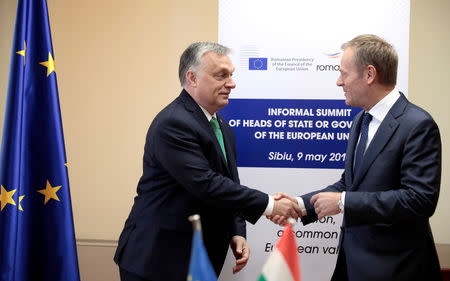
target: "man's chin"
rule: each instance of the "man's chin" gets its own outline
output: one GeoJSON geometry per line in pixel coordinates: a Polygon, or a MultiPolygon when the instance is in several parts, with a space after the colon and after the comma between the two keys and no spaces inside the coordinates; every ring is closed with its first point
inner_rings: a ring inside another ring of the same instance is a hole
{"type": "Polygon", "coordinates": [[[354,106],[354,102],[351,98],[350,99],[347,95],[345,99],[345,103],[347,106],[351,106],[354,107],[355,105],[354,106]]]}
{"type": "Polygon", "coordinates": [[[218,110],[216,111],[218,111],[227,105],[228,105],[229,102],[227,98],[226,100],[221,100],[217,107],[218,107],[218,110]]]}

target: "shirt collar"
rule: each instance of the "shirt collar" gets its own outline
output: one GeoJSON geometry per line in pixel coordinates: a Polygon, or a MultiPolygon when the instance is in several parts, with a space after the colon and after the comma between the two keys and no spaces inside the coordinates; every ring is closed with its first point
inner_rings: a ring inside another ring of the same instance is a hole
{"type": "Polygon", "coordinates": [[[212,117],[215,117],[217,119],[216,113],[215,113],[212,115],[205,109],[199,104],[198,104],[201,109],[205,115],[209,123],[211,121],[212,117]]]}
{"type": "Polygon", "coordinates": [[[384,118],[400,96],[400,94],[396,87],[392,90],[392,91],[381,100],[374,106],[369,110],[369,112],[373,117],[374,118],[381,122],[382,122],[384,118]]]}

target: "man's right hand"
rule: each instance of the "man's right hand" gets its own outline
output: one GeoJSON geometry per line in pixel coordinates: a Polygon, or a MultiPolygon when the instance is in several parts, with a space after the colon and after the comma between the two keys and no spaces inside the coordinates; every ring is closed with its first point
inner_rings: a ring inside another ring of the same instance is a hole
{"type": "Polygon", "coordinates": [[[296,201],[295,202],[287,198],[275,198],[273,211],[270,217],[274,218],[275,217],[282,217],[287,218],[291,217],[295,219],[296,221],[300,216],[301,218],[301,210],[296,201]]]}
{"type": "Polygon", "coordinates": [[[274,200],[274,209],[272,215],[266,217],[274,223],[282,226],[286,224],[289,217],[292,217],[297,220],[297,219],[302,217],[302,213],[297,201],[295,198],[286,193],[278,192],[277,194],[273,196],[274,200]],[[291,211],[294,210],[294,211],[297,216],[298,217],[295,217],[291,215],[287,215],[279,214],[275,213],[275,209],[278,201],[279,204],[281,200],[287,200],[291,202],[294,206],[292,207],[291,211]]]}

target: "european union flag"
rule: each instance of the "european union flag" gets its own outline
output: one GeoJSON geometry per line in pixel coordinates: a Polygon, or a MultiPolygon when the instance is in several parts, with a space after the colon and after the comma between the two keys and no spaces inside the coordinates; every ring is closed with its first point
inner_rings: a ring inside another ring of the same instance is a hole
{"type": "Polygon", "coordinates": [[[249,70],[267,70],[267,58],[249,58],[249,70]]]}
{"type": "Polygon", "coordinates": [[[19,0],[18,4],[13,42],[8,91],[0,160],[0,199],[1,203],[0,216],[0,281],[10,281],[48,280],[55,281],[80,281],[79,274],[65,151],[60,111],[53,49],[51,39],[46,0],[19,0]]]}
{"type": "Polygon", "coordinates": [[[201,234],[200,230],[193,231],[194,232],[190,263],[188,279],[186,280],[191,281],[217,281],[217,278],[208,256],[205,248],[202,241],[201,234]]]}

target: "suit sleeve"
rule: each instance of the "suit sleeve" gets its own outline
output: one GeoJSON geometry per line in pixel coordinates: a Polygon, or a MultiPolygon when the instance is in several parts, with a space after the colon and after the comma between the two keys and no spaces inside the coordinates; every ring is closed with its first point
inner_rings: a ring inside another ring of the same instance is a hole
{"type": "MultiPolygon", "coordinates": [[[[240,236],[246,238],[246,221],[240,216],[235,216],[233,222],[233,227],[231,235],[234,236],[240,236]]],[[[234,159],[237,159],[237,150],[234,133],[231,128],[222,117],[220,117],[225,123],[224,129],[227,130],[228,134],[231,135],[230,141],[230,145],[232,150],[230,153],[232,153],[234,157],[234,159]]],[[[237,179],[234,181],[240,184],[239,174],[238,176],[237,174],[237,179]]],[[[236,165],[238,164],[235,165],[236,169],[237,169],[236,165]]]]}
{"type": "Polygon", "coordinates": [[[227,209],[237,214],[252,223],[256,223],[266,208],[268,200],[268,195],[259,191],[236,183],[211,169],[208,159],[206,158],[199,141],[200,137],[198,133],[186,121],[179,118],[167,118],[155,128],[150,142],[154,145],[154,157],[174,179],[192,195],[206,203],[220,208],[227,209]]]}
{"type": "Polygon", "coordinates": [[[347,192],[345,202],[345,210],[344,214],[347,226],[380,223],[394,223],[402,221],[409,221],[419,219],[428,219],[434,212],[436,207],[439,194],[441,173],[441,143],[439,131],[435,122],[430,117],[416,125],[410,132],[403,148],[403,155],[401,161],[400,174],[400,187],[393,187],[388,190],[371,192],[347,192]]]}
{"type": "Polygon", "coordinates": [[[245,220],[241,217],[239,216],[235,216],[233,224],[233,229],[231,235],[232,237],[237,235],[246,238],[246,224],[245,220]]]}
{"type": "Polygon", "coordinates": [[[303,200],[307,214],[307,215],[302,217],[301,220],[304,225],[311,223],[317,220],[318,218],[317,214],[315,212],[314,205],[310,203],[311,197],[318,193],[323,192],[340,192],[345,191],[345,171],[342,175],[340,180],[334,184],[327,187],[321,190],[311,192],[300,196],[303,200]]]}

